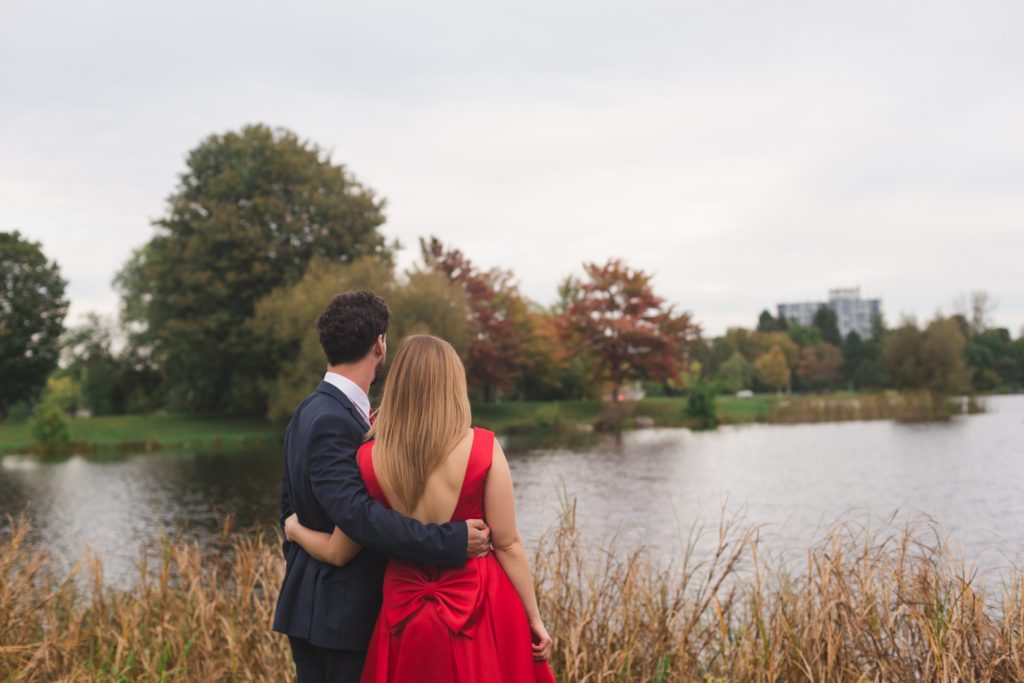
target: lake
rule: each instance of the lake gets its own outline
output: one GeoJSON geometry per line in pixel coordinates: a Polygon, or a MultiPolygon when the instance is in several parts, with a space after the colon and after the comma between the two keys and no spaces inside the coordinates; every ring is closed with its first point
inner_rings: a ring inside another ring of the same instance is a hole
{"type": "MultiPolygon", "coordinates": [[[[691,526],[702,523],[714,530],[722,513],[742,515],[746,523],[759,525],[761,542],[770,549],[803,554],[817,530],[839,518],[875,525],[894,512],[929,515],[969,559],[979,558],[985,568],[1001,567],[1024,550],[1024,395],[986,398],[987,413],[939,423],[905,424],[886,421],[725,427],[712,432],[665,429],[638,430],[615,436],[579,434],[557,438],[503,438],[515,479],[519,524],[528,545],[557,521],[564,497],[576,499],[578,524],[594,549],[614,538],[626,546],[646,545],[666,563],[678,559],[691,526]]],[[[31,456],[5,456],[0,463],[0,515],[28,511],[33,521],[32,541],[49,549],[67,568],[80,558],[87,546],[104,558],[104,579],[112,585],[132,573],[139,543],[161,533],[211,540],[216,537],[219,517],[233,512],[238,529],[273,523],[277,517],[281,467],[279,452],[226,454],[150,453],[101,460],[75,457],[59,462],[41,462],[31,456]]]]}

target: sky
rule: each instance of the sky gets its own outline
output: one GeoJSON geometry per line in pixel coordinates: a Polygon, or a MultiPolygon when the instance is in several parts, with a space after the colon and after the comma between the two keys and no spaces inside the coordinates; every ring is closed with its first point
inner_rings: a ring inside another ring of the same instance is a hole
{"type": "Polygon", "coordinates": [[[653,275],[654,290],[716,336],[730,326],[755,326],[760,311],[782,302],[825,300],[829,288],[859,286],[864,297],[879,298],[890,326],[909,314],[923,322],[974,290],[985,290],[995,304],[991,321],[1020,335],[1024,322],[1024,54],[1024,2],[1001,2],[603,2],[220,2],[6,2],[0,32],[0,227],[39,242],[69,281],[69,325],[90,311],[116,316],[119,300],[110,282],[134,249],[149,241],[184,168],[185,154],[207,137],[257,122],[288,129],[331,152],[331,159],[388,200],[383,234],[404,244],[398,264],[406,268],[418,258],[418,237],[432,235],[461,250],[480,267],[512,270],[523,294],[543,305],[555,302],[558,283],[583,264],[616,257],[653,275]]]}

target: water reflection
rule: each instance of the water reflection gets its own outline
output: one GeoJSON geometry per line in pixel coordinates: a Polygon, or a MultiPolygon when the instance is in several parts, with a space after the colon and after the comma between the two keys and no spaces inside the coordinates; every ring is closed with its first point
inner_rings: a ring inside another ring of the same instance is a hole
{"type": "MultiPolygon", "coordinates": [[[[944,423],[906,425],[889,422],[863,422],[789,426],[752,425],[699,433],[678,429],[656,429],[625,433],[620,438],[584,433],[530,439],[526,437],[502,438],[516,482],[517,508],[522,533],[530,544],[556,521],[565,497],[576,499],[578,523],[594,546],[618,536],[625,545],[649,545],[665,562],[680,558],[691,526],[704,522],[713,532],[724,507],[727,516],[742,510],[750,524],[762,525],[761,538],[766,547],[804,552],[816,530],[841,516],[873,526],[897,509],[910,516],[918,511],[934,518],[971,559],[982,554],[985,566],[999,566],[1005,554],[1016,557],[1024,541],[1024,395],[990,399],[988,414],[960,418],[944,423]]],[[[0,461],[0,514],[28,510],[34,523],[32,541],[46,547],[67,566],[80,559],[87,545],[104,557],[105,579],[112,584],[133,571],[138,542],[161,532],[214,540],[220,514],[235,513],[237,527],[274,524],[278,513],[280,454],[274,451],[237,454],[149,454],[99,460],[74,457],[62,462],[41,462],[29,457],[9,456],[0,461]]],[[[708,537],[696,552],[708,549],[713,539],[708,537]]]]}

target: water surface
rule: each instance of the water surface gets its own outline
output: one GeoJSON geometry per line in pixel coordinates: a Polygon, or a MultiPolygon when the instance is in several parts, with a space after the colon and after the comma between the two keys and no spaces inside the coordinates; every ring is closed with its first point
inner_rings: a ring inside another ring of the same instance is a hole
{"type": "MultiPolygon", "coordinates": [[[[761,540],[767,547],[804,552],[816,530],[840,517],[875,524],[895,511],[931,516],[969,558],[981,557],[986,567],[998,566],[1024,549],[1024,395],[988,398],[988,413],[939,423],[905,424],[883,421],[786,426],[748,425],[697,433],[682,429],[651,429],[610,436],[575,435],[565,441],[504,439],[514,476],[520,528],[529,545],[556,522],[564,497],[576,499],[578,523],[594,547],[617,536],[626,545],[646,544],[667,561],[678,559],[693,524],[716,525],[724,507],[726,514],[742,513],[749,524],[761,525],[761,540]]],[[[45,546],[68,567],[78,560],[87,546],[103,556],[106,581],[115,582],[132,572],[139,542],[162,532],[213,540],[223,513],[234,513],[238,528],[269,524],[277,520],[281,465],[277,451],[227,454],[151,453],[104,461],[75,457],[59,462],[41,462],[30,456],[6,456],[0,462],[0,514],[28,511],[34,523],[33,542],[45,546]]]]}

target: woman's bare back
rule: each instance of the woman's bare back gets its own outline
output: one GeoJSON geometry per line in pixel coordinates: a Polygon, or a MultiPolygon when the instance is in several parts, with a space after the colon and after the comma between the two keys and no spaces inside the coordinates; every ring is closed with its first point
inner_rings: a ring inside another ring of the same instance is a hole
{"type": "Polygon", "coordinates": [[[410,511],[397,503],[398,499],[394,489],[378,469],[377,476],[379,485],[395,510],[422,523],[433,523],[440,524],[450,521],[457,507],[465,476],[473,442],[473,431],[471,427],[448,454],[439,466],[428,476],[422,496],[414,509],[410,511]]]}

